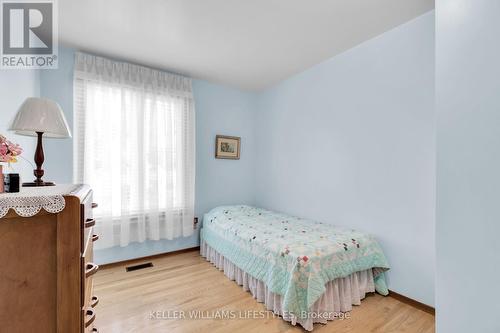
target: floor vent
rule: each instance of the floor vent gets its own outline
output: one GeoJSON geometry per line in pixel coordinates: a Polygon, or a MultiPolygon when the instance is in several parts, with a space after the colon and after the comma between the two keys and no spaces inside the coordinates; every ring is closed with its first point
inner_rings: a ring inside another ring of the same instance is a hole
{"type": "Polygon", "coordinates": [[[150,267],[153,267],[153,264],[150,262],[146,263],[137,265],[131,266],[126,267],[126,272],[128,272],[142,269],[150,267]]]}

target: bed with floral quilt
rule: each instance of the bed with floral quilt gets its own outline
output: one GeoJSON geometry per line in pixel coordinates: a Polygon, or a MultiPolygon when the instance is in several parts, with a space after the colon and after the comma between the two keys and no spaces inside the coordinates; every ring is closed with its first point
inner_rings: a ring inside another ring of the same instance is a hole
{"type": "Polygon", "coordinates": [[[366,293],[376,291],[384,296],[388,293],[384,273],[389,266],[380,246],[373,236],[350,229],[291,216],[251,206],[239,205],[218,207],[205,214],[201,234],[201,254],[232,279],[249,291],[259,301],[265,303],[267,309],[289,321],[294,325],[298,323],[308,330],[313,330],[313,323],[325,323],[329,320],[341,318],[364,298],[366,293]]]}

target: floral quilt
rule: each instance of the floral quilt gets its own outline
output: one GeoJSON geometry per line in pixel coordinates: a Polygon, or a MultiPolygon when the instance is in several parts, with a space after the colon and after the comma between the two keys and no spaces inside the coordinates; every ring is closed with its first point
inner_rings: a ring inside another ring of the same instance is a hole
{"type": "Polygon", "coordinates": [[[298,317],[303,318],[307,316],[307,311],[324,292],[326,283],[334,279],[347,276],[355,272],[374,268],[376,291],[384,295],[388,294],[383,272],[390,267],[378,243],[373,236],[347,228],[338,227],[328,224],[304,219],[249,206],[219,206],[205,214],[201,234],[202,240],[237,266],[252,276],[264,282],[271,291],[283,297],[283,310],[298,317]]]}

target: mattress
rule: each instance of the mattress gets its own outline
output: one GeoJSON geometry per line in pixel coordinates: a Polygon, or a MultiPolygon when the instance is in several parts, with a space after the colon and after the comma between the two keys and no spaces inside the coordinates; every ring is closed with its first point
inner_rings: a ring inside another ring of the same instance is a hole
{"type": "Polygon", "coordinates": [[[210,247],[248,275],[264,283],[268,291],[281,296],[281,310],[300,319],[306,319],[309,311],[317,300],[325,293],[327,283],[336,279],[348,277],[354,273],[369,270],[373,270],[375,290],[384,296],[388,293],[384,273],[389,267],[387,260],[375,238],[371,235],[347,228],[300,218],[245,205],[223,206],[215,208],[205,215],[201,232],[201,241],[210,247]]]}

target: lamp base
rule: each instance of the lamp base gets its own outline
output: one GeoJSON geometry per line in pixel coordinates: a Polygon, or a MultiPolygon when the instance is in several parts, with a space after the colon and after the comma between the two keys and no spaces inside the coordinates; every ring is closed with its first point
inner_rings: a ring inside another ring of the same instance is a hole
{"type": "Polygon", "coordinates": [[[55,186],[55,183],[51,182],[47,182],[41,181],[43,182],[33,182],[23,183],[22,186],[25,187],[38,187],[51,186],[55,186]]]}

